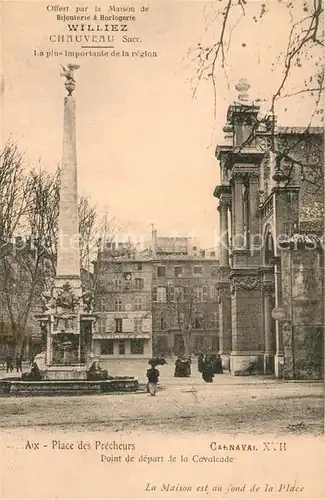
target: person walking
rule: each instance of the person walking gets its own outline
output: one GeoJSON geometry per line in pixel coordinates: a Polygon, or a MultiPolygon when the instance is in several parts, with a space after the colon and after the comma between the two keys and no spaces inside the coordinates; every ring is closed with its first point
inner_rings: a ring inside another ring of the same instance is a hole
{"type": "Polygon", "coordinates": [[[223,370],[222,361],[220,354],[218,354],[216,358],[215,363],[214,373],[217,374],[223,374],[223,370]]]}
{"type": "Polygon", "coordinates": [[[213,382],[214,373],[212,361],[211,361],[210,357],[206,356],[205,358],[203,367],[202,372],[202,377],[205,382],[213,382]]]}
{"type": "Polygon", "coordinates": [[[156,395],[157,385],[159,378],[160,373],[159,372],[154,366],[151,366],[151,368],[147,370],[147,377],[148,381],[147,385],[147,389],[151,396],[155,396],[156,395]]]}
{"type": "Polygon", "coordinates": [[[13,370],[13,359],[11,355],[9,354],[7,354],[6,359],[6,371],[8,372],[12,372],[13,370]]]}
{"type": "Polygon", "coordinates": [[[15,360],[16,370],[18,372],[22,372],[22,362],[23,358],[21,353],[17,353],[16,356],[15,360]]]}
{"type": "Polygon", "coordinates": [[[198,372],[202,373],[204,362],[204,355],[201,353],[200,353],[197,360],[198,364],[198,372]]]}

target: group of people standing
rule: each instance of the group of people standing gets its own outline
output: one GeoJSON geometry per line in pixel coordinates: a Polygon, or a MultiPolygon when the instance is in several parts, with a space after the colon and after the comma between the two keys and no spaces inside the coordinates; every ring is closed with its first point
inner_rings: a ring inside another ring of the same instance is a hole
{"type": "MultiPolygon", "coordinates": [[[[222,374],[223,370],[221,356],[218,354],[205,355],[201,354],[198,357],[198,370],[202,375],[203,380],[206,382],[213,382],[214,374],[222,374]]],[[[166,359],[157,357],[150,360],[149,361],[150,368],[146,371],[147,381],[147,391],[151,396],[155,397],[160,374],[156,366],[166,364],[166,359]]],[[[174,377],[189,377],[191,374],[191,357],[182,355],[184,356],[178,356],[175,362],[175,366],[174,377]]]]}
{"type": "MultiPolygon", "coordinates": [[[[214,354],[206,355],[200,354],[198,357],[198,370],[202,375],[203,380],[207,382],[212,382],[215,374],[219,374],[223,373],[223,370],[221,356],[218,354],[214,354]]],[[[191,358],[188,356],[178,356],[175,362],[175,366],[174,377],[189,377],[191,374],[191,358]]]]}
{"type": "Polygon", "coordinates": [[[17,372],[22,372],[22,367],[23,357],[21,353],[17,353],[15,358],[10,354],[9,353],[6,357],[6,371],[8,372],[12,372],[14,369],[14,363],[17,372]]]}

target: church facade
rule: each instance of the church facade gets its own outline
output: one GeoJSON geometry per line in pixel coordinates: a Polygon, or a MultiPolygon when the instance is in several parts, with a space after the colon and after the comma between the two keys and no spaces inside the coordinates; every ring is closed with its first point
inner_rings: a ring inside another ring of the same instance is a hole
{"type": "Polygon", "coordinates": [[[261,119],[259,107],[248,100],[248,85],[244,80],[236,87],[242,94],[228,109],[224,143],[217,146],[216,154],[220,167],[220,182],[213,194],[218,200],[218,208],[220,220],[220,271],[221,279],[218,285],[220,348],[224,366],[234,375],[253,373],[271,374],[288,379],[318,379],[323,377],[324,304],[324,140],[322,128],[294,128],[277,126],[275,119],[268,116],[261,119]]]}

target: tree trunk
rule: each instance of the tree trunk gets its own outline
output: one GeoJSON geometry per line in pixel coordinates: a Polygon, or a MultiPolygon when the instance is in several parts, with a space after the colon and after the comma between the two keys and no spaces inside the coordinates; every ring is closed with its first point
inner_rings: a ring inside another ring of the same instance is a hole
{"type": "Polygon", "coordinates": [[[184,351],[185,356],[190,356],[191,352],[191,333],[188,331],[183,331],[184,350],[185,352],[184,351]]]}
{"type": "Polygon", "coordinates": [[[13,330],[15,341],[15,350],[14,354],[20,354],[22,351],[24,343],[24,334],[21,330],[19,326],[20,325],[13,325],[13,330]]]}

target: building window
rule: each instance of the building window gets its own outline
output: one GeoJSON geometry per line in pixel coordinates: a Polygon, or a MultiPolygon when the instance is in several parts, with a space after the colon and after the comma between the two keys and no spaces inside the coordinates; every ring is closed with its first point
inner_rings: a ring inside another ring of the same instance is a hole
{"type": "Polygon", "coordinates": [[[175,290],[173,286],[168,286],[168,301],[170,302],[174,302],[175,298],[175,290]]]}
{"type": "Polygon", "coordinates": [[[203,302],[207,302],[208,300],[208,287],[204,286],[203,285],[202,290],[203,302]]]}
{"type": "Polygon", "coordinates": [[[174,292],[175,290],[175,300],[179,302],[182,302],[184,297],[184,291],[183,287],[175,287],[174,292]]]}
{"type": "Polygon", "coordinates": [[[166,277],[166,267],[164,266],[158,266],[157,269],[157,277],[166,277]]]}
{"type": "Polygon", "coordinates": [[[212,336],[211,339],[211,348],[212,352],[218,352],[219,350],[219,337],[217,336],[212,336]]]}
{"type": "Polygon", "coordinates": [[[218,325],[218,312],[211,312],[209,316],[210,316],[209,321],[210,319],[209,324],[210,328],[216,329],[218,325]]]}
{"type": "Polygon", "coordinates": [[[122,319],[120,318],[115,318],[115,332],[118,333],[122,333],[122,319]]]}
{"type": "Polygon", "coordinates": [[[218,290],[217,285],[215,285],[211,287],[211,297],[212,301],[218,301],[218,290]]]}
{"type": "Polygon", "coordinates": [[[135,288],[138,290],[142,290],[144,287],[144,279],[142,278],[135,278],[135,288]]]}
{"type": "Polygon", "coordinates": [[[109,339],[105,340],[101,340],[100,345],[100,351],[102,355],[113,355],[113,340],[109,339]]]}
{"type": "Polygon", "coordinates": [[[121,279],[118,278],[118,275],[115,275],[113,279],[113,286],[114,290],[119,291],[123,290],[122,289],[122,283],[121,279]]]}
{"type": "Polygon", "coordinates": [[[134,321],[134,332],[136,333],[140,333],[142,330],[142,322],[141,318],[135,318],[134,321]]]}
{"type": "Polygon", "coordinates": [[[125,355],[125,340],[120,340],[118,346],[119,344],[119,355],[125,355]]]}
{"type": "Polygon", "coordinates": [[[194,266],[193,273],[194,271],[194,275],[198,275],[202,274],[202,266],[194,266]]]}
{"type": "MultiPolygon", "coordinates": [[[[143,317],[143,318],[141,321],[141,331],[144,332],[149,333],[151,332],[152,324],[152,318],[147,317],[143,317]]],[[[146,314],[145,316],[147,316],[146,314]]]]}
{"type": "Polygon", "coordinates": [[[135,310],[138,311],[142,310],[142,298],[140,297],[136,297],[135,300],[135,310]]]}
{"type": "Polygon", "coordinates": [[[157,287],[157,302],[163,303],[167,301],[166,287],[157,287]]]}
{"type": "Polygon", "coordinates": [[[131,354],[135,355],[139,355],[144,354],[144,340],[142,339],[131,339],[131,354]]]}
{"type": "Polygon", "coordinates": [[[167,328],[167,324],[166,319],[164,313],[161,313],[160,320],[160,328],[161,330],[165,330],[167,328]]]}
{"type": "Polygon", "coordinates": [[[182,334],[175,334],[174,337],[174,352],[177,353],[175,354],[184,353],[185,349],[185,347],[184,338],[182,334]]]}
{"type": "Polygon", "coordinates": [[[202,353],[204,346],[204,340],[202,335],[197,335],[196,337],[195,335],[194,347],[195,353],[196,355],[202,353]]]}
{"type": "Polygon", "coordinates": [[[101,335],[102,334],[106,333],[106,318],[99,318],[98,321],[98,331],[101,335]]]}
{"type": "Polygon", "coordinates": [[[202,329],[204,325],[204,321],[202,315],[196,315],[194,319],[194,325],[195,329],[202,329]]]}
{"type": "Polygon", "coordinates": [[[215,265],[214,264],[211,268],[211,276],[214,277],[218,277],[219,273],[219,267],[215,265]]]}
{"type": "Polygon", "coordinates": [[[181,276],[182,274],[182,266],[175,266],[174,269],[174,276],[177,277],[181,276]]]}
{"type": "Polygon", "coordinates": [[[136,266],[137,271],[138,270],[142,270],[142,263],[137,263],[136,266]]]}
{"type": "Polygon", "coordinates": [[[195,287],[194,290],[194,296],[198,302],[202,302],[203,296],[203,292],[202,287],[195,287]]]}
{"type": "Polygon", "coordinates": [[[115,311],[121,311],[122,309],[122,299],[118,297],[116,297],[114,303],[115,311]]]}
{"type": "Polygon", "coordinates": [[[102,296],[100,299],[100,311],[106,312],[108,308],[107,300],[107,296],[102,296]]]}

